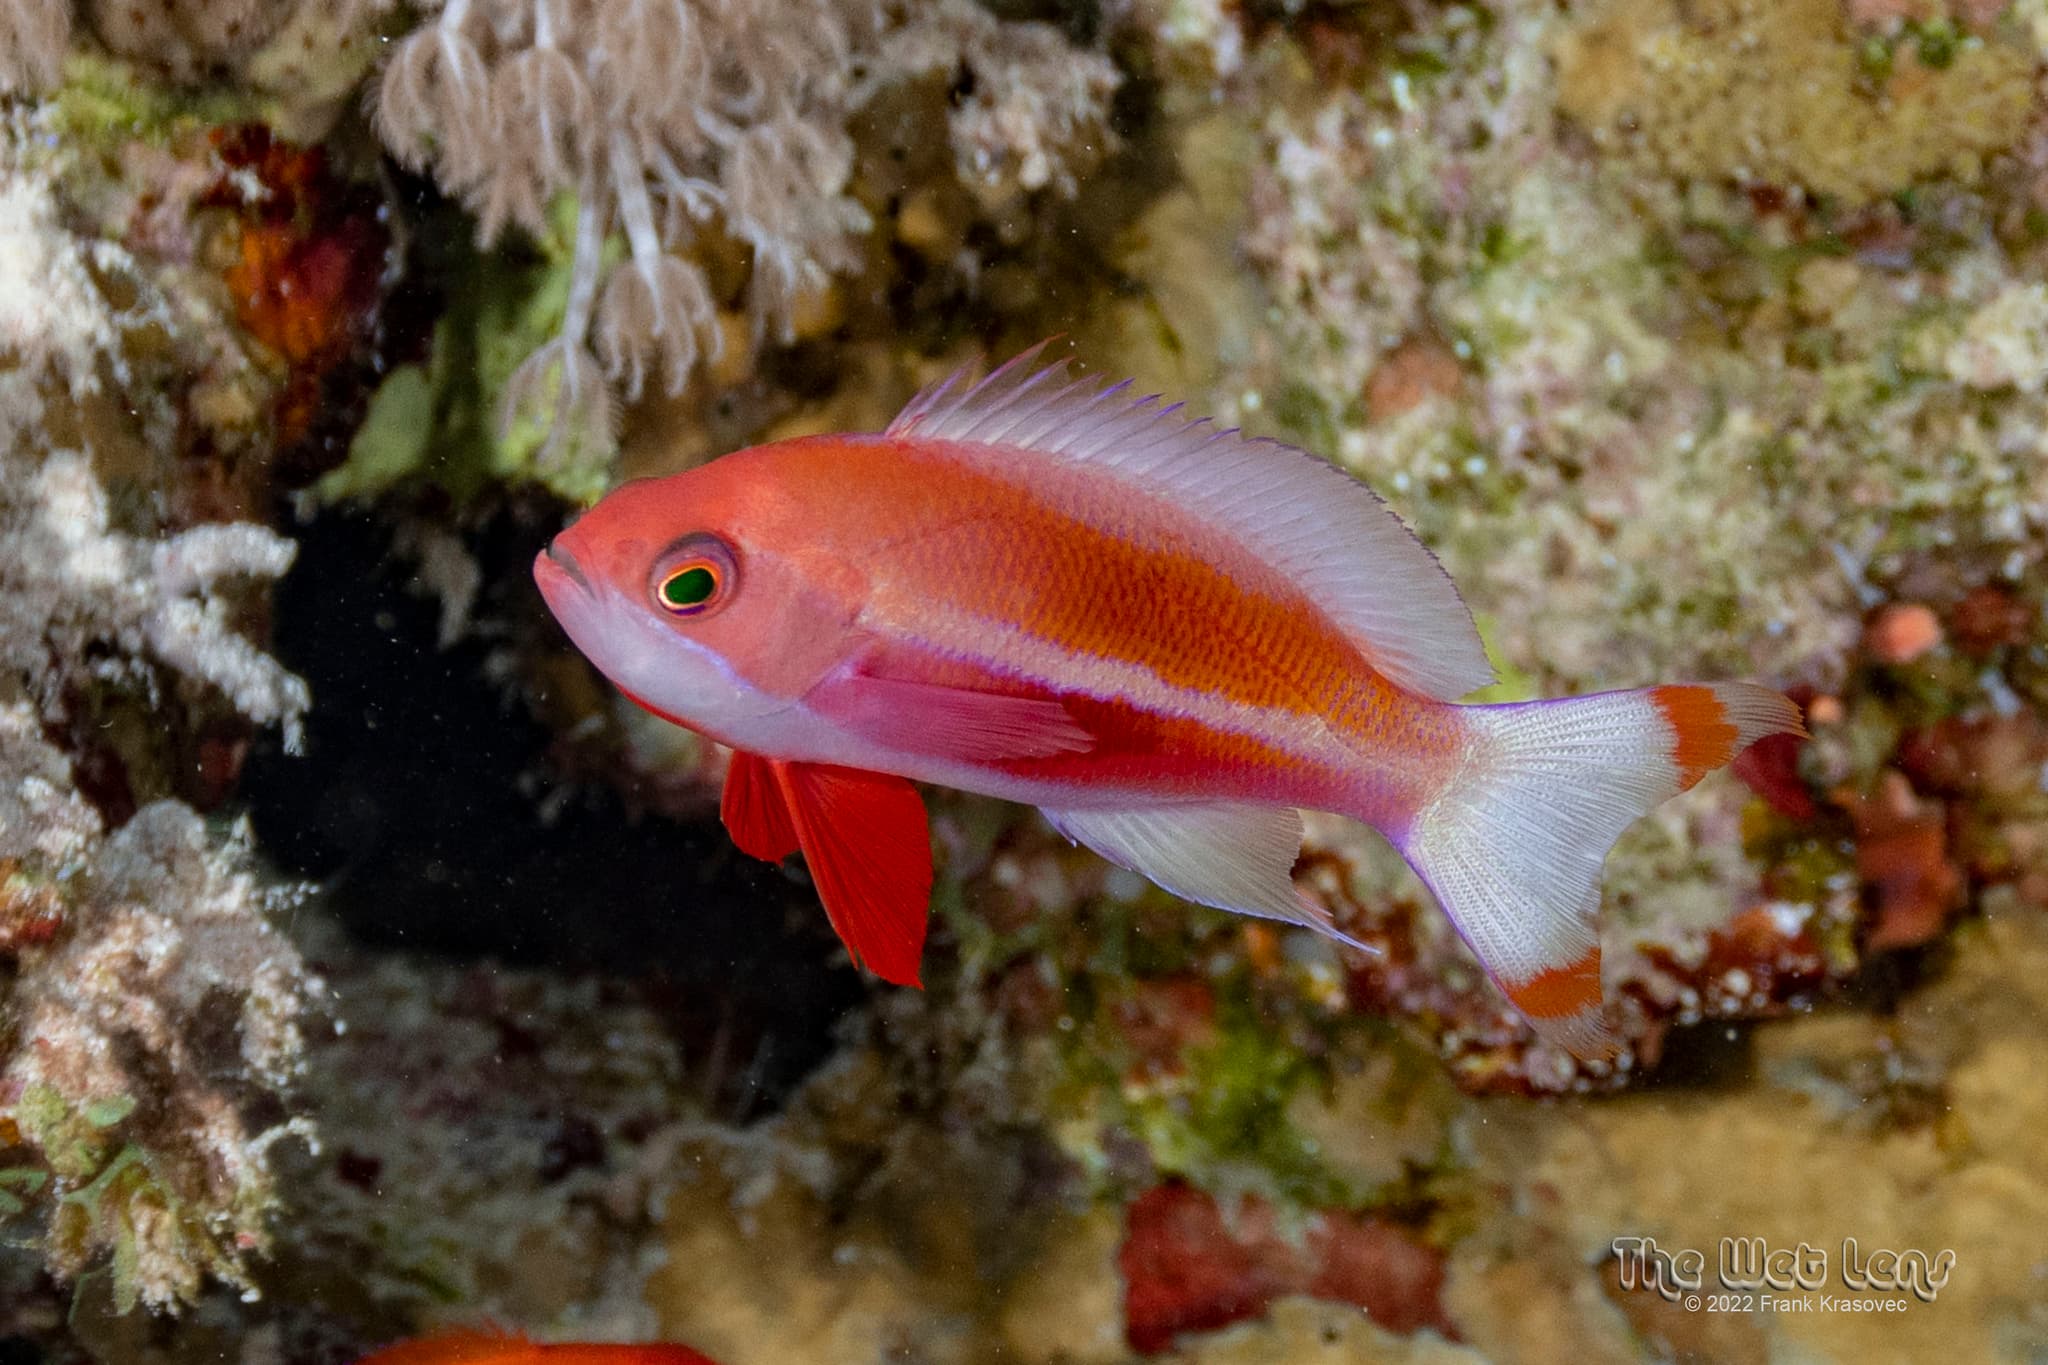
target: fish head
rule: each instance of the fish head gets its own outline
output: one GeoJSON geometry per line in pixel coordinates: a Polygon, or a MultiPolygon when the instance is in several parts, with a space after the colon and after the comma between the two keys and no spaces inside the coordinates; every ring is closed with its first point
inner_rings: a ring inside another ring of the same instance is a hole
{"type": "Polygon", "coordinates": [[[776,720],[852,650],[864,585],[807,538],[801,513],[777,487],[771,471],[749,450],[674,476],[630,482],[611,492],[556,536],[534,561],[535,582],[571,641],[616,685],[646,709],[734,746],[775,753],[776,720]]]}

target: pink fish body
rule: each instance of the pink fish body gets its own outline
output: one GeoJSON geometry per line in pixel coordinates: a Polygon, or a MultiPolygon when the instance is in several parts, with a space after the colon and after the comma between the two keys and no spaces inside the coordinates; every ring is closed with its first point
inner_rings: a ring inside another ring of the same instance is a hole
{"type": "Polygon", "coordinates": [[[737,452],[688,473],[621,486],[559,536],[534,565],[541,591],[576,645],[636,702],[735,748],[724,819],[743,850],[776,860],[803,849],[829,915],[854,957],[891,981],[916,982],[930,882],[929,835],[913,779],[1031,804],[1069,837],[1192,901],[1345,935],[1290,882],[1305,808],[1345,814],[1379,829],[1422,875],[1487,969],[1538,1031],[1584,1057],[1612,1052],[1599,975],[1598,882],[1606,851],[1626,826],[1762,736],[1800,728],[1792,702],[1753,684],[1678,685],[1508,706],[1454,704],[1493,677],[1470,617],[1437,561],[1368,489],[1306,453],[1187,419],[1174,407],[1033,363],[1034,349],[970,387],[958,375],[917,398],[882,434],[798,438],[737,452]]]}

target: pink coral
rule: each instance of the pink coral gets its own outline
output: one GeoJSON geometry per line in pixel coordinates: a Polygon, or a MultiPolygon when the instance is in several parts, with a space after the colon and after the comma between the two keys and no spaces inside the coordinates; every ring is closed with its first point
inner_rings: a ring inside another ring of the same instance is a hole
{"type": "Polygon", "coordinates": [[[546,205],[559,194],[574,194],[579,208],[570,294],[561,336],[526,361],[508,394],[508,416],[553,405],[556,432],[567,422],[609,440],[614,417],[607,380],[636,398],[651,377],[677,393],[696,364],[720,345],[711,290],[700,266],[684,254],[714,221],[753,249],[750,309],[757,328],[786,327],[791,297],[853,261],[852,235],[868,226],[865,212],[845,193],[853,152],[842,126],[847,54],[870,38],[854,11],[826,0],[768,0],[752,5],[552,0],[447,0],[432,20],[397,45],[376,98],[378,129],[402,159],[434,172],[475,211],[486,240],[512,226],[544,234],[546,205]],[[614,229],[624,233],[629,259],[615,267],[602,260],[603,242],[614,229]]]}
{"type": "Polygon", "coordinates": [[[725,345],[717,296],[698,256],[716,233],[736,239],[750,254],[744,305],[756,336],[789,342],[803,301],[859,266],[870,215],[850,192],[855,148],[846,126],[853,111],[895,81],[937,73],[972,72],[974,94],[957,104],[948,126],[960,178],[989,200],[1050,188],[1067,194],[1108,143],[1107,104],[1120,78],[1105,57],[1076,51],[1052,28],[997,20],[967,0],[903,8],[830,0],[439,0],[429,21],[395,46],[374,101],[379,132],[402,160],[431,172],[474,211],[486,242],[513,226],[544,235],[549,203],[570,194],[578,204],[569,293],[560,335],[529,357],[508,389],[505,420],[540,417],[558,443],[570,435],[607,447],[615,435],[614,383],[631,402],[653,381],[673,395],[725,345]],[[604,244],[615,231],[625,238],[625,260],[608,260],[604,244]]]}

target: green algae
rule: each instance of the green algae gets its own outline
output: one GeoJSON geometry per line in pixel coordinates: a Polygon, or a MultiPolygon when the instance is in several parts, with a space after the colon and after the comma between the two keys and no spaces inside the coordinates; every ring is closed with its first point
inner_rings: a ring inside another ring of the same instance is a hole
{"type": "Polygon", "coordinates": [[[0,1170],[0,1215],[17,1216],[47,1194],[51,1197],[44,1242],[52,1265],[77,1276],[104,1257],[115,1312],[128,1313],[144,1301],[161,1302],[167,1289],[186,1299],[195,1296],[205,1275],[245,1289],[251,1283],[242,1250],[223,1241],[217,1227],[259,1227],[269,1208],[269,1194],[237,1186],[220,1208],[203,1207],[179,1195],[180,1182],[161,1173],[172,1157],[124,1136],[122,1128],[138,1107],[135,1097],[123,1095],[72,1101],[49,1085],[31,1084],[5,1114],[24,1139],[40,1150],[45,1165],[0,1170]]]}
{"type": "Polygon", "coordinates": [[[51,1178],[48,1171],[38,1167],[15,1166],[0,1168],[0,1218],[11,1217],[26,1211],[29,1198],[39,1193],[51,1178]]]}
{"type": "MultiPolygon", "coordinates": [[[[1154,1174],[1179,1177],[1216,1194],[1256,1193],[1284,1211],[1363,1206],[1380,1192],[1357,1186],[1324,1159],[1318,1143],[1291,1117],[1297,1103],[1328,1094],[1332,1058],[1344,1049],[1370,1045],[1384,1032],[1367,1021],[1341,1018],[1291,986],[1259,986],[1231,946],[1240,929],[1229,917],[1161,899],[1161,914],[1149,914],[1137,905],[1091,900],[1067,934],[1085,933],[1086,957],[1056,980],[1064,1018],[1055,1031],[1057,1066],[1039,1077],[1042,1107],[1068,1154],[1109,1189],[1118,1183],[1104,1143],[1136,1140],[1154,1174]],[[1159,932],[1163,914],[1185,917],[1185,927],[1159,932]]],[[[1056,944],[1042,961],[1058,973],[1056,944]]]]}
{"type": "MultiPolygon", "coordinates": [[[[526,358],[561,334],[572,277],[576,204],[566,196],[551,205],[548,234],[537,240],[479,251],[445,208],[421,229],[435,257],[429,272],[447,285],[446,307],[435,326],[428,361],[395,367],[379,387],[343,464],[322,478],[315,491],[325,501],[368,499],[403,490],[437,489],[462,505],[501,485],[536,484],[577,505],[591,503],[612,485],[615,451],[566,418],[559,436],[543,415],[555,411],[551,391],[507,416],[507,399],[514,373],[526,358]]],[[[607,244],[606,265],[624,256],[622,239],[607,244]]]]}
{"type": "Polygon", "coordinates": [[[152,78],[133,63],[102,54],[75,51],[66,58],[63,81],[51,104],[51,132],[75,144],[109,150],[134,139],[161,145],[187,133],[238,123],[267,121],[275,103],[250,92],[231,87],[190,87],[171,84],[152,78]]]}

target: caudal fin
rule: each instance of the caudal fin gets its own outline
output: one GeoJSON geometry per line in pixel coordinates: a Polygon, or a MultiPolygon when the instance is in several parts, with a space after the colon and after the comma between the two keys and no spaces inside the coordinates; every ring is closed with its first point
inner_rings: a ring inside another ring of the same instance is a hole
{"type": "Polygon", "coordinates": [[[1405,854],[1496,982],[1541,1036],[1586,1059],[1610,1057],[1618,1046],[1603,1006],[1597,921],[1603,863],[1614,841],[1635,820],[1768,734],[1801,731],[1800,711],[1787,697],[1758,685],[1726,683],[1713,685],[1674,685],[1548,701],[1462,708],[1475,732],[1468,762],[1443,793],[1420,813],[1402,843],[1405,854]]]}

